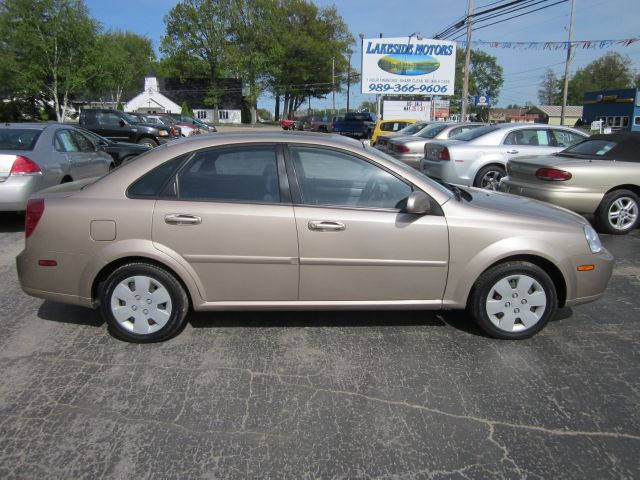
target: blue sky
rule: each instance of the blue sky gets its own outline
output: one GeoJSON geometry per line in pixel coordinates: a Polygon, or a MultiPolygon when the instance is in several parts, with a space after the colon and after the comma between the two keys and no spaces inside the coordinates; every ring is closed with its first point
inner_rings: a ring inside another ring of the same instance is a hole
{"type": "MultiPolygon", "coordinates": [[[[380,32],[386,37],[402,37],[418,31],[427,39],[465,14],[468,0],[322,0],[314,0],[318,6],[335,5],[357,40],[356,51],[352,57],[355,68],[360,69],[359,32],[367,37],[376,37],[380,32]]],[[[499,98],[499,106],[511,103],[537,102],[537,91],[541,76],[548,67],[554,69],[560,77],[564,72],[565,51],[527,50],[484,48],[485,51],[497,57],[498,63],[503,67],[505,82],[499,98]]],[[[639,36],[640,0],[576,0],[574,40],[619,39],[639,36]]],[[[164,31],[164,17],[177,2],[172,0],[86,0],[90,13],[108,29],[128,30],[151,37],[157,50],[164,31]]],[[[570,1],[547,9],[474,32],[473,40],[496,41],[567,41],[568,35],[570,1]]],[[[627,47],[605,50],[577,50],[572,62],[572,72],[609,51],[617,51],[630,57],[636,69],[640,69],[640,42],[627,47]]],[[[359,94],[359,85],[352,90],[351,105],[356,107],[364,100],[374,100],[374,96],[359,94]]],[[[312,99],[312,108],[330,108],[331,95],[324,100],[312,99]]],[[[258,105],[273,111],[273,99],[264,94],[258,105]]],[[[474,0],[476,10],[496,0],[474,0]]],[[[344,107],[347,101],[343,95],[338,98],[339,106],[344,107]]]]}

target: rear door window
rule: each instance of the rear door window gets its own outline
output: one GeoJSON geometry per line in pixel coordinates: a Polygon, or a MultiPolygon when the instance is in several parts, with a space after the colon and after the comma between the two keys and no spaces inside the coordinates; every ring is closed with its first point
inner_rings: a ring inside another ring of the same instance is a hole
{"type": "Polygon", "coordinates": [[[28,129],[12,129],[6,128],[4,129],[0,129],[0,150],[15,150],[28,151],[33,150],[42,130],[28,129]]]}
{"type": "Polygon", "coordinates": [[[540,146],[549,146],[549,137],[546,129],[521,129],[510,132],[505,139],[504,144],[507,145],[517,145],[540,146]]]}
{"type": "Polygon", "coordinates": [[[277,171],[277,160],[275,146],[251,146],[205,150],[197,153],[180,172],[177,179],[179,200],[223,201],[257,203],[265,202],[269,203],[280,202],[279,181],[277,171]]]}

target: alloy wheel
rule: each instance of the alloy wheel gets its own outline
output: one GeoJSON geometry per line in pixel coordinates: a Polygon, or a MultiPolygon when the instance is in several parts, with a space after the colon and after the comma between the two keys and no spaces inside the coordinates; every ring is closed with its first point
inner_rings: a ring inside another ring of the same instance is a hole
{"type": "Polygon", "coordinates": [[[609,208],[608,213],[608,219],[611,227],[617,230],[625,230],[635,223],[638,217],[639,209],[637,202],[632,198],[623,196],[614,201],[609,208]]]}

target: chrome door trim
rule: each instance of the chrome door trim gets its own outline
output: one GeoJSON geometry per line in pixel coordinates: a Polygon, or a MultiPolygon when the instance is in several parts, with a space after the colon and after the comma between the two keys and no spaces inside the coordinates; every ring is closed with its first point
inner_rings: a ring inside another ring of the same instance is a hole
{"type": "Polygon", "coordinates": [[[279,264],[294,265],[298,264],[298,259],[294,257],[255,256],[235,255],[215,255],[193,254],[186,254],[182,257],[189,262],[196,263],[226,263],[259,264],[279,264]]]}
{"type": "Polygon", "coordinates": [[[448,261],[434,261],[412,260],[378,259],[364,259],[342,258],[304,258],[300,257],[300,265],[328,265],[351,266],[411,266],[444,267],[448,265],[448,261]]]}

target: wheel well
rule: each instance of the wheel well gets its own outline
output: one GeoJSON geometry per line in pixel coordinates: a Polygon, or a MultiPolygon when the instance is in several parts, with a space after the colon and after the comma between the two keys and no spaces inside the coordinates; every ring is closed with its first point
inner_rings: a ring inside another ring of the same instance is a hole
{"type": "Polygon", "coordinates": [[[68,183],[73,181],[73,179],[70,175],[66,175],[62,178],[61,183],[68,183]]]}
{"type": "Polygon", "coordinates": [[[113,261],[102,268],[93,281],[91,292],[91,298],[93,303],[98,302],[98,289],[100,284],[106,281],[109,275],[114,272],[118,268],[129,263],[133,263],[142,262],[154,265],[165,270],[174,276],[184,289],[190,304],[190,309],[192,306],[192,299],[188,288],[181,278],[173,269],[162,263],[146,257],[125,257],[113,261]]]}
{"type": "Polygon", "coordinates": [[[606,192],[607,194],[614,191],[621,190],[628,190],[633,192],[637,195],[640,196],[640,186],[632,184],[629,184],[625,185],[619,185],[615,187],[612,188],[606,192]]]}
{"type": "MultiPolygon", "coordinates": [[[[533,255],[516,255],[514,256],[504,258],[488,266],[481,274],[497,265],[504,263],[516,261],[525,261],[533,264],[537,266],[547,273],[553,282],[557,292],[558,300],[558,306],[563,307],[566,301],[567,290],[565,280],[560,270],[551,262],[541,257],[533,255]]],[[[471,297],[474,289],[472,288],[468,295],[467,304],[471,297]]]]}

